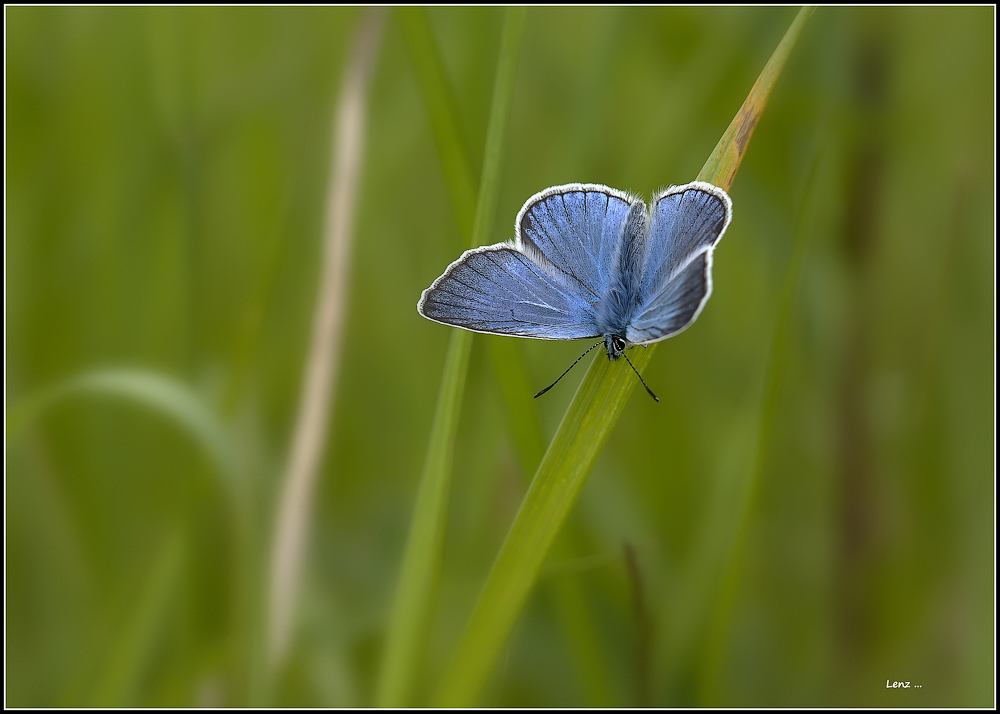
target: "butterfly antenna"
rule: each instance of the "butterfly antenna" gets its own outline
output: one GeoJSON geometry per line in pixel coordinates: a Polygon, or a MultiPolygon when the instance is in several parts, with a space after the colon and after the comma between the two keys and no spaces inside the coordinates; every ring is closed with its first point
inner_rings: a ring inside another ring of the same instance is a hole
{"type": "Polygon", "coordinates": [[[657,397],[646,384],[639,373],[631,362],[626,355],[622,354],[625,358],[629,365],[633,370],[649,394],[656,402],[660,401],[657,397]]]}
{"type": "Polygon", "coordinates": [[[547,387],[535,394],[533,398],[537,398],[551,389],[557,383],[585,356],[596,347],[605,341],[601,340],[590,347],[566,370],[551,384],[547,387]]]}

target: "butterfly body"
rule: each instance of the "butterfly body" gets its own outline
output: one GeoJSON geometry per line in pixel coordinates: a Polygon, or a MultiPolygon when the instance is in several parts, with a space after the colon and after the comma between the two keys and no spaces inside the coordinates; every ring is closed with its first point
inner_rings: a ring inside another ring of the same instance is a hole
{"type": "Polygon", "coordinates": [[[623,355],[629,344],[623,335],[619,334],[609,334],[604,336],[604,341],[606,352],[610,361],[614,361],[618,359],[623,355]]]}
{"type": "Polygon", "coordinates": [[[652,343],[676,335],[694,321],[710,295],[712,253],[733,215],[730,198],[723,190],[702,181],[669,188],[654,195],[649,212],[642,199],[599,184],[571,184],[549,188],[528,199],[516,217],[515,240],[464,252],[421,296],[417,311],[427,319],[475,331],[540,339],[566,340],[602,337],[609,359],[618,360],[631,345],[652,343]]]}

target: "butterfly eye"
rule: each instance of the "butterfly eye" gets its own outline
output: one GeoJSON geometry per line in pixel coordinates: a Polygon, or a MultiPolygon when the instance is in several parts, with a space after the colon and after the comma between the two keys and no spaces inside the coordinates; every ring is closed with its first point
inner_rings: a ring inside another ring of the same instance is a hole
{"type": "Polygon", "coordinates": [[[612,336],[612,344],[616,352],[620,352],[625,350],[626,346],[626,342],[622,337],[618,336],[612,336]]]}

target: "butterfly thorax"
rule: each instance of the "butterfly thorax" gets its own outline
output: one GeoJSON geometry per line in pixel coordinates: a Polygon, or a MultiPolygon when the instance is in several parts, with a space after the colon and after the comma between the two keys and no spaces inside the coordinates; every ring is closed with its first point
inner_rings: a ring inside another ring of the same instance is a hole
{"type": "Polygon", "coordinates": [[[604,336],[605,347],[610,361],[614,361],[620,358],[629,344],[627,340],[621,335],[615,335],[609,334],[604,336]]]}

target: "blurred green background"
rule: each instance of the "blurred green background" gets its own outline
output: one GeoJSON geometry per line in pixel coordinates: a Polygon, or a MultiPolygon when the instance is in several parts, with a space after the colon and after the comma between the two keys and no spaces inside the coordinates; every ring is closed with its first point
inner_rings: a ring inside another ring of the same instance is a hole
{"type": "MultiPolygon", "coordinates": [[[[416,299],[469,240],[459,233],[399,18],[389,13],[372,90],[343,356],[319,487],[291,657],[270,687],[262,687],[264,573],[279,483],[294,419],[316,292],[334,107],[359,9],[39,8],[6,8],[6,692],[8,705],[371,705],[389,609],[427,442],[449,331],[416,315],[416,299]]],[[[637,389],[571,515],[572,559],[551,557],[481,700],[485,705],[990,706],[994,703],[994,8],[820,9],[810,19],[769,104],[731,191],[735,217],[715,256],[714,295],[695,326],[662,346],[645,375],[661,404],[637,389]],[[761,479],[730,619],[718,603],[744,485],[759,453],[761,479]],[[598,646],[587,661],[550,586],[561,578],[576,578],[598,646]],[[786,341],[774,340],[782,292],[796,240],[805,248],[786,341]],[[773,429],[758,447],[768,364],[781,365],[773,429]],[[887,690],[886,679],[922,686],[887,690]]],[[[606,9],[529,9],[504,160],[495,242],[512,237],[513,218],[526,197],[553,184],[593,181],[642,193],[693,180],[795,14],[794,8],[606,9]]],[[[485,347],[488,336],[476,336],[457,440],[442,581],[417,696],[424,702],[439,680],[526,487],[485,347]]],[[[503,16],[502,8],[427,10],[478,176],[503,16]]],[[[580,353],[582,344],[518,340],[533,386],[544,387],[580,353]]],[[[550,438],[584,371],[581,367],[534,405],[550,438]]]]}

